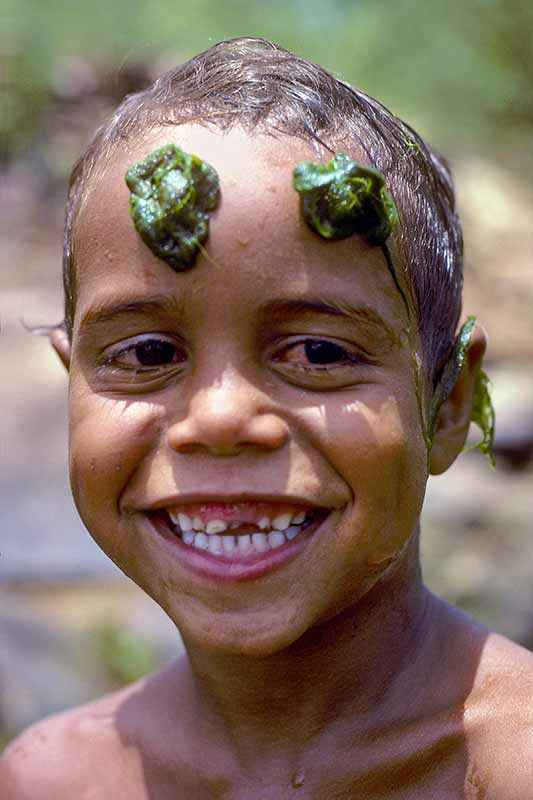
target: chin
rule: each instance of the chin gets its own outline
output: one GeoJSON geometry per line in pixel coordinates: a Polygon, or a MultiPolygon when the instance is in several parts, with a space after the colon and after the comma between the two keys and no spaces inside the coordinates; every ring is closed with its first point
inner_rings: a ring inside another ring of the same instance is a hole
{"type": "Polygon", "coordinates": [[[264,621],[255,620],[245,613],[241,615],[211,614],[203,621],[196,616],[192,625],[190,620],[184,621],[182,614],[173,616],[166,611],[180,632],[187,650],[199,650],[210,653],[214,656],[250,658],[267,658],[286,650],[306,632],[307,626],[303,624],[296,625],[294,620],[281,625],[279,619],[264,621]]]}

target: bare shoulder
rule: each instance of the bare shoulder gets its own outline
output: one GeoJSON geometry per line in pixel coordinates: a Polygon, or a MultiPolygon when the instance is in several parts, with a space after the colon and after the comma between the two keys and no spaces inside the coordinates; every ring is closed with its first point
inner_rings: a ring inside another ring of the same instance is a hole
{"type": "Polygon", "coordinates": [[[9,745],[0,759],[0,785],[2,789],[1,799],[13,800],[69,800],[73,797],[99,800],[105,796],[137,798],[138,794],[126,791],[127,784],[135,780],[138,773],[134,756],[121,742],[117,730],[116,719],[118,711],[127,700],[132,687],[107,696],[95,702],[50,717],[30,727],[9,745]],[[94,793],[91,788],[97,774],[99,785],[105,775],[102,793],[94,793]],[[102,767],[111,761],[114,766],[111,772],[102,767]],[[121,784],[120,793],[114,790],[119,775],[121,784]]]}
{"type": "Polygon", "coordinates": [[[483,797],[487,800],[529,800],[533,795],[533,682],[533,654],[502,636],[491,633],[487,638],[481,655],[474,685],[465,705],[464,722],[469,751],[470,770],[467,779],[472,788],[471,798],[483,797]]]}

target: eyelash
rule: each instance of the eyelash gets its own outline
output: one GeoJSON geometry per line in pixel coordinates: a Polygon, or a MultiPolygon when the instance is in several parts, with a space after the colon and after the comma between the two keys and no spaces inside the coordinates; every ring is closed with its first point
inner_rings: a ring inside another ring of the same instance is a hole
{"type": "Polygon", "coordinates": [[[133,353],[137,350],[143,347],[149,348],[155,345],[160,348],[166,345],[174,350],[176,356],[179,352],[179,345],[168,338],[166,338],[152,334],[148,334],[141,338],[137,339],[126,345],[122,344],[118,349],[113,350],[104,357],[103,363],[102,367],[111,367],[119,370],[132,371],[136,373],[152,373],[162,368],[173,366],[184,362],[185,358],[175,361],[170,359],[164,363],[148,365],[138,364],[127,365],[123,363],[120,363],[120,359],[129,353],[133,353]]]}
{"type": "Polygon", "coordinates": [[[289,365],[293,369],[308,373],[323,374],[329,372],[337,371],[351,367],[361,366],[370,363],[370,359],[360,351],[351,351],[343,344],[327,338],[311,337],[306,337],[290,343],[283,348],[278,355],[274,356],[274,361],[285,366],[289,365]],[[318,355],[320,349],[333,348],[336,353],[339,357],[339,360],[326,363],[305,364],[296,362],[289,359],[283,360],[280,356],[294,351],[299,347],[304,347],[306,351],[306,356],[309,361],[311,355],[307,350],[308,346],[318,345],[318,355]]]}
{"type": "MultiPolygon", "coordinates": [[[[286,352],[290,352],[303,344],[304,348],[315,346],[324,349],[328,347],[336,350],[339,356],[343,353],[345,357],[343,360],[350,363],[360,363],[365,360],[360,353],[351,353],[342,345],[329,339],[314,337],[308,337],[291,343],[283,349],[286,352]]],[[[144,346],[149,347],[155,344],[159,346],[166,345],[173,347],[177,351],[177,345],[167,339],[159,338],[155,336],[147,336],[147,338],[133,342],[108,355],[105,360],[106,366],[119,360],[121,356],[134,351],[144,346]]],[[[310,358],[309,352],[306,352],[306,356],[310,358]]],[[[319,367],[319,361],[315,364],[319,367]]],[[[327,366],[326,363],[320,366],[327,366]]]]}
{"type": "MultiPolygon", "coordinates": [[[[281,337],[277,347],[272,348],[269,355],[270,368],[289,383],[310,391],[323,391],[341,389],[356,383],[366,382],[368,378],[361,370],[375,362],[360,348],[325,337],[304,336],[299,338],[281,337]],[[304,350],[305,359],[298,360],[297,352],[299,348],[304,350]],[[318,363],[310,361],[313,356],[318,357],[318,363]]],[[[98,366],[102,379],[122,391],[155,391],[182,375],[189,358],[187,348],[173,337],[160,334],[145,334],[117,344],[105,353],[98,366]],[[149,355],[151,347],[157,363],[147,364],[139,363],[139,353],[134,353],[141,348],[146,348],[149,355]],[[134,363],[127,363],[128,354],[133,354],[134,363]]]]}

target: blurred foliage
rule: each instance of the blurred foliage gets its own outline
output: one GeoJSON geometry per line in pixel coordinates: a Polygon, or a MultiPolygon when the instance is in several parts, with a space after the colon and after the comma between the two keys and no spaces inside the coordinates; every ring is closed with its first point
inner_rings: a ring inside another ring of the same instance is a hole
{"type": "Polygon", "coordinates": [[[4,76],[1,90],[0,131],[3,135],[4,154],[15,153],[27,146],[54,96],[69,97],[84,87],[87,92],[102,73],[110,74],[119,88],[121,74],[136,63],[152,64],[154,75],[173,63],[180,62],[223,38],[244,35],[265,36],[321,64],[379,98],[441,147],[476,145],[524,137],[533,124],[533,95],[530,89],[533,77],[533,3],[517,0],[385,0],[271,0],[267,5],[241,0],[153,0],[90,0],[0,0],[0,62],[4,76]]]}
{"type": "Polygon", "coordinates": [[[112,623],[108,623],[98,627],[94,632],[102,664],[109,674],[111,680],[120,686],[137,680],[156,669],[159,665],[159,660],[153,648],[144,637],[139,634],[112,623]]]}

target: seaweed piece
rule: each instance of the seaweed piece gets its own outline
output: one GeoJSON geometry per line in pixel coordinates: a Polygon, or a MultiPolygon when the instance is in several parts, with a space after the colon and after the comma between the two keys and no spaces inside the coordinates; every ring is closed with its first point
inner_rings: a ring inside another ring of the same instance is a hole
{"type": "Polygon", "coordinates": [[[481,430],[483,435],[482,440],[478,443],[471,446],[466,450],[478,449],[483,453],[492,467],[495,468],[495,461],[493,451],[495,428],[495,412],[488,388],[490,380],[484,370],[480,369],[477,375],[474,390],[472,416],[472,421],[476,423],[481,430]]]}
{"type": "Polygon", "coordinates": [[[475,324],[476,318],[473,316],[469,316],[461,328],[456,338],[452,352],[445,365],[433,396],[432,409],[432,428],[434,428],[439,411],[444,401],[447,399],[456,383],[466,358],[475,324]]]}
{"type": "Polygon", "coordinates": [[[168,144],[154,151],[127,171],[125,179],[130,192],[130,212],[136,229],[143,241],[157,257],[165,261],[176,271],[186,270],[194,265],[197,252],[208,237],[209,217],[208,213],[216,208],[220,194],[218,174],[214,168],[196,156],[184,152],[176,144],[168,144]]]}
{"type": "MultiPolygon", "coordinates": [[[[475,379],[471,420],[481,429],[482,437],[480,442],[469,447],[464,450],[479,449],[485,456],[491,466],[495,466],[493,451],[495,428],[495,413],[489,390],[489,379],[484,370],[479,369],[475,379]]],[[[439,382],[435,390],[432,407],[431,424],[431,430],[433,434],[439,410],[455,385],[465,361],[470,346],[476,318],[470,315],[461,328],[455,342],[453,350],[444,368],[439,382]]]]}
{"type": "Polygon", "coordinates": [[[295,168],[293,174],[293,186],[300,195],[304,217],[311,228],[324,238],[341,239],[356,234],[365,235],[369,244],[378,246],[383,245],[398,223],[397,209],[386,187],[383,175],[376,169],[354,162],[347,154],[338,153],[327,163],[300,162],[295,168]]]}

